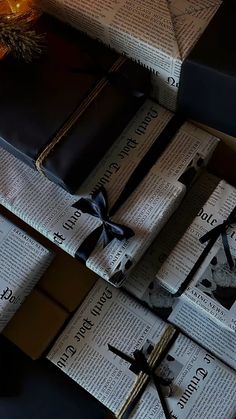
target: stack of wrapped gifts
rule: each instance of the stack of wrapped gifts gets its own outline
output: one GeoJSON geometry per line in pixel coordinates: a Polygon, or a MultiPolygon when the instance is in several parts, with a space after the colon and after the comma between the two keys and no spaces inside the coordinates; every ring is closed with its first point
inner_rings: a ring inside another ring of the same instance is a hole
{"type": "Polygon", "coordinates": [[[232,50],[235,37],[234,13],[236,6],[233,1],[208,0],[98,1],[41,0],[37,2],[41,9],[22,13],[12,10],[0,20],[0,43],[6,50],[0,62],[0,331],[34,360],[43,356],[96,398],[117,418],[154,419],[233,419],[236,415],[236,162],[235,144],[236,128],[234,113],[236,105],[236,62],[232,50]],[[15,26],[19,37],[16,43],[6,36],[15,26]]]}

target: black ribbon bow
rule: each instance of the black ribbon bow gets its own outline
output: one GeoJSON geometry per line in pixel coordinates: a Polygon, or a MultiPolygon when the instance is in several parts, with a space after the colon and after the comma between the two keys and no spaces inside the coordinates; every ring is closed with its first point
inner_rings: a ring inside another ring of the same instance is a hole
{"type": "Polygon", "coordinates": [[[97,228],[85,239],[76,252],[75,257],[85,263],[94,249],[100,237],[103,236],[103,246],[105,247],[113,238],[117,238],[119,240],[128,239],[134,235],[134,233],[130,228],[113,222],[111,218],[119,209],[129,197],[156,162],[169,145],[182,125],[185,121],[185,117],[183,115],[176,113],[169,121],[162,131],[155,140],[143,158],[134,170],[128,179],[121,193],[112,207],[108,212],[108,203],[106,191],[104,187],[101,187],[97,192],[93,193],[91,199],[82,198],[71,206],[77,209],[92,216],[99,218],[102,222],[101,226],[97,228]]]}
{"type": "MultiPolygon", "coordinates": [[[[171,419],[171,415],[168,409],[165,399],[163,395],[160,387],[161,385],[170,387],[170,381],[158,376],[155,372],[157,365],[150,367],[146,358],[145,354],[140,350],[135,350],[132,357],[128,355],[116,348],[109,344],[108,345],[108,349],[116,355],[123,359],[127,362],[131,364],[130,370],[136,374],[138,374],[141,372],[145,373],[154,384],[158,394],[162,407],[166,419],[171,419]]],[[[133,399],[124,415],[122,419],[128,418],[135,407],[138,401],[144,392],[146,387],[143,387],[140,393],[133,399]]],[[[173,337],[170,341],[172,342],[173,337]]],[[[159,359],[158,363],[161,361],[159,359]]]]}
{"type": "Polygon", "coordinates": [[[100,238],[102,238],[104,248],[114,239],[118,239],[119,241],[126,240],[135,235],[132,229],[123,225],[113,222],[109,214],[107,194],[105,189],[106,188],[102,187],[93,193],[91,199],[87,198],[82,198],[72,205],[72,207],[99,219],[102,224],[92,231],[86,239],[82,243],[76,251],[76,255],[81,261],[85,263],[93,251],[100,238]]]}
{"type": "Polygon", "coordinates": [[[200,238],[199,241],[202,243],[208,242],[205,248],[184,281],[181,285],[179,289],[175,294],[176,297],[179,297],[186,289],[188,287],[194,276],[202,264],[212,248],[221,235],[224,249],[228,264],[231,270],[234,270],[235,264],[231,253],[227,235],[227,230],[232,224],[236,224],[236,206],[229,215],[225,221],[215,227],[200,238]]]}

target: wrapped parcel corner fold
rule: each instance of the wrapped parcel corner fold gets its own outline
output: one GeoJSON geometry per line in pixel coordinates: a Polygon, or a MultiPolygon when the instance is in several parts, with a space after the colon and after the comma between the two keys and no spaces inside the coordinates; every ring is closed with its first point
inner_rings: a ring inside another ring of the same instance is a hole
{"type": "MultiPolygon", "coordinates": [[[[128,180],[145,157],[153,144],[159,142],[159,137],[171,121],[173,117],[172,113],[166,110],[151,100],[147,100],[89,177],[73,196],[57,187],[0,148],[0,161],[1,165],[0,182],[0,203],[66,251],[74,257],[78,257],[80,247],[86,247],[88,243],[104,226],[103,220],[77,208],[76,205],[82,198],[84,203],[90,202],[94,192],[102,188],[106,190],[108,213],[122,193],[128,180]]],[[[119,240],[115,238],[104,247],[103,239],[104,231],[97,238],[92,251],[86,258],[86,266],[103,278],[116,286],[120,286],[124,280],[128,271],[133,268],[169,218],[177,208],[183,197],[187,188],[198,174],[199,170],[207,163],[218,143],[218,139],[193,125],[186,122],[180,128],[162,153],[138,185],[112,217],[112,222],[131,229],[134,234],[128,239],[119,240]]]]}

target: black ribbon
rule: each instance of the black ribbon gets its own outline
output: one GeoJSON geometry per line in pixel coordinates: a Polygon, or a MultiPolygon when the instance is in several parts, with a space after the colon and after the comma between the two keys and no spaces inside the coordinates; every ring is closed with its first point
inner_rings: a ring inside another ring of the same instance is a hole
{"type": "Polygon", "coordinates": [[[200,238],[199,241],[202,243],[208,242],[205,248],[199,257],[194,266],[191,270],[175,295],[177,297],[181,296],[191,282],[194,276],[202,264],[212,248],[220,236],[222,237],[222,241],[224,249],[228,264],[231,270],[235,267],[235,264],[231,253],[227,235],[227,230],[232,224],[236,224],[236,206],[229,215],[225,221],[215,227],[200,238]]]}
{"type": "Polygon", "coordinates": [[[100,220],[102,224],[89,234],[89,236],[85,239],[77,250],[76,255],[84,264],[93,251],[99,239],[102,238],[103,244],[104,249],[113,239],[117,239],[121,241],[125,239],[127,240],[135,235],[132,229],[123,225],[113,222],[109,215],[107,195],[106,191],[104,186],[93,193],[91,199],[87,198],[82,198],[71,206],[100,220]]]}
{"type": "Polygon", "coordinates": [[[127,409],[125,413],[122,417],[122,419],[128,419],[131,413],[134,409],[137,403],[140,399],[144,392],[150,380],[152,380],[156,388],[161,405],[166,419],[171,419],[171,415],[170,413],[161,389],[161,385],[170,387],[170,381],[159,376],[155,372],[155,371],[162,361],[168,352],[173,343],[176,339],[178,332],[175,332],[160,357],[154,365],[153,367],[150,367],[146,358],[145,354],[140,350],[135,350],[132,357],[118,349],[109,344],[108,345],[108,349],[116,355],[127,362],[131,364],[130,370],[138,375],[141,372],[145,373],[149,378],[147,382],[140,391],[134,398],[127,409]]]}
{"type": "Polygon", "coordinates": [[[93,193],[91,199],[86,198],[82,198],[71,206],[101,220],[102,225],[96,228],[82,243],[76,251],[75,257],[85,263],[94,249],[101,235],[103,239],[103,247],[105,247],[115,238],[121,241],[121,240],[128,239],[134,236],[134,232],[130,228],[113,222],[111,218],[124,203],[157,161],[157,160],[169,145],[182,125],[185,121],[185,118],[180,114],[175,114],[169,121],[141,161],[130,176],[117,200],[111,209],[109,211],[107,196],[104,186],[93,193]]]}

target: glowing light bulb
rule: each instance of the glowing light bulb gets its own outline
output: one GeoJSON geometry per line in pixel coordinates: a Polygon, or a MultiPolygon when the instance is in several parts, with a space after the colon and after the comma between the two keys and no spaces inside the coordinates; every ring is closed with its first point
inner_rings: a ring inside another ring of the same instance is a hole
{"type": "Polygon", "coordinates": [[[29,0],[7,0],[8,3],[12,13],[16,13],[23,12],[27,11],[32,5],[32,2],[29,0]]]}

